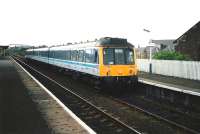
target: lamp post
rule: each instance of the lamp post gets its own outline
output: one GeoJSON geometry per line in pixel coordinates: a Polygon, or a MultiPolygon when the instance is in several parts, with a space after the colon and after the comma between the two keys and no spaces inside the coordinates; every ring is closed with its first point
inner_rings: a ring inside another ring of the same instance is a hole
{"type": "Polygon", "coordinates": [[[152,40],[149,40],[149,47],[150,51],[149,60],[149,73],[152,74],[152,45],[151,47],[152,40]]]}
{"type": "MultiPolygon", "coordinates": [[[[149,73],[152,74],[152,44],[151,46],[152,40],[150,38],[148,43],[149,45],[149,73]]],[[[144,32],[150,33],[151,31],[147,29],[143,29],[144,32]]]]}

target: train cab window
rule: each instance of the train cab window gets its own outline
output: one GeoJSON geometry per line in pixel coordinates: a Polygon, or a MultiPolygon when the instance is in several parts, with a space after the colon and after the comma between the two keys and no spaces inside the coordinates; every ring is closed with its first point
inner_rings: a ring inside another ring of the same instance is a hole
{"type": "Polygon", "coordinates": [[[105,65],[110,65],[114,64],[114,51],[113,50],[115,49],[109,48],[105,48],[103,52],[103,60],[105,65]]]}
{"type": "Polygon", "coordinates": [[[132,49],[128,48],[104,48],[103,55],[104,64],[107,65],[111,65],[115,64],[116,65],[120,65],[133,64],[134,62],[133,54],[134,54],[132,49]]]}
{"type": "Polygon", "coordinates": [[[134,57],[133,59],[134,55],[133,50],[128,48],[126,49],[125,50],[126,64],[133,64],[134,62],[134,57]]]}
{"type": "Polygon", "coordinates": [[[122,48],[118,48],[114,49],[115,53],[115,64],[125,64],[125,62],[124,49],[122,48]]]}

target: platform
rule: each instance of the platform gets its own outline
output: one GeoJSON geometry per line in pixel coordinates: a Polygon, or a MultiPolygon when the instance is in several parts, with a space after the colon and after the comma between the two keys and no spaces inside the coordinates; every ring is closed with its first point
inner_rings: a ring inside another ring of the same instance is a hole
{"type": "Polygon", "coordinates": [[[68,109],[61,104],[51,93],[46,91],[44,87],[43,87],[19,65],[13,60],[7,57],[0,57],[0,102],[1,106],[0,111],[0,133],[5,134],[17,133],[22,134],[34,134],[38,133],[47,134],[53,133],[58,134],[56,133],[63,134],[69,134],[74,133],[79,134],[94,133],[94,131],[92,130],[77,117],[68,109]]]}
{"type": "Polygon", "coordinates": [[[140,82],[157,86],[165,88],[176,91],[181,92],[192,95],[200,96],[200,81],[186,79],[174,77],[161,75],[156,74],[152,74],[144,72],[139,72],[139,82],[140,82]]]}

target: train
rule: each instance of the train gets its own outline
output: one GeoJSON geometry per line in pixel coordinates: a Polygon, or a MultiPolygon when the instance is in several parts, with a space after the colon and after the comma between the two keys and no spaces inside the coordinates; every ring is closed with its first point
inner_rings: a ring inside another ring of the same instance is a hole
{"type": "Polygon", "coordinates": [[[102,37],[104,38],[96,39],[93,41],[89,41],[77,43],[69,43],[65,45],[54,46],[41,48],[33,48],[26,50],[25,58],[38,61],[55,66],[60,68],[65,69],[65,71],[73,72],[73,74],[77,76],[86,75],[93,79],[96,83],[100,84],[104,83],[112,85],[112,83],[119,84],[123,83],[130,84],[136,84],[138,80],[138,68],[136,62],[135,46],[127,41],[127,39],[122,38],[102,37]]]}

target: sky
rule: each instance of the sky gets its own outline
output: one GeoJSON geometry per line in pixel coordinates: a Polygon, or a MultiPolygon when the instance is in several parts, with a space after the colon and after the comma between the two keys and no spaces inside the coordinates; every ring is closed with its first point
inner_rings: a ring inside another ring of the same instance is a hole
{"type": "Polygon", "coordinates": [[[129,42],[130,42],[136,46],[143,46],[148,45],[149,39],[175,39],[180,36],[200,20],[200,9],[198,0],[0,0],[0,45],[17,44],[25,44],[38,46],[39,45],[56,45],[65,44],[69,42],[76,42],[88,40],[94,40],[95,38],[106,37],[118,37],[127,38],[129,42]],[[142,30],[147,29],[151,31],[149,33],[142,30]]]}

